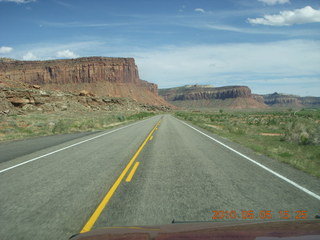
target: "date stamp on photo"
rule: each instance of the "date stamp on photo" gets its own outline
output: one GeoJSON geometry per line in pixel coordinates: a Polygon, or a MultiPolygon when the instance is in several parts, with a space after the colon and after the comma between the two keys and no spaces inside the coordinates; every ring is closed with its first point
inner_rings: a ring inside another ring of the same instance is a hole
{"type": "Polygon", "coordinates": [[[307,219],[308,217],[308,212],[304,210],[290,211],[285,210],[277,211],[266,210],[256,211],[252,210],[238,211],[233,210],[229,211],[217,210],[216,211],[212,211],[213,217],[212,215],[212,220],[240,219],[244,220],[251,219],[268,220],[275,219],[284,219],[282,220],[291,219],[297,219],[295,220],[303,219],[307,219]]]}

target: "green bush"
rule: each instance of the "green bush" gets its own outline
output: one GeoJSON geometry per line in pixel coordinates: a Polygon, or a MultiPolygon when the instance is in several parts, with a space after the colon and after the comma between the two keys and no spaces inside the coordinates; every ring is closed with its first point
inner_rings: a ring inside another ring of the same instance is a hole
{"type": "Polygon", "coordinates": [[[120,115],[118,116],[117,117],[118,121],[122,122],[126,120],[125,116],[121,115],[120,115]]]}
{"type": "Polygon", "coordinates": [[[59,120],[54,126],[52,130],[52,131],[54,134],[59,133],[63,133],[68,132],[68,131],[71,126],[71,125],[70,121],[66,120],[59,120]]]}
{"type": "Polygon", "coordinates": [[[152,112],[139,112],[139,113],[129,116],[128,119],[129,120],[144,119],[142,118],[153,116],[156,114],[152,112]]]}

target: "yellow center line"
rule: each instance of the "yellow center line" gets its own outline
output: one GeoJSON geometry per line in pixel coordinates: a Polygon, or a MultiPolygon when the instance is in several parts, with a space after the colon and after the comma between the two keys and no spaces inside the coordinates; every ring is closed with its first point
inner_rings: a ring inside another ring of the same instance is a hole
{"type": "Polygon", "coordinates": [[[152,135],[150,138],[150,141],[152,141],[153,137],[152,135]]]}
{"type": "Polygon", "coordinates": [[[82,233],[90,231],[93,226],[106,206],[123,179],[130,168],[140,153],[155,130],[158,126],[160,124],[161,120],[159,120],[155,126],[151,131],[138,150],[127,165],[120,175],[99,205],[87,222],[83,228],[80,233],[82,233]]]}
{"type": "Polygon", "coordinates": [[[126,179],[126,182],[131,182],[132,178],[138,167],[140,163],[141,162],[136,162],[131,171],[126,179]]]}

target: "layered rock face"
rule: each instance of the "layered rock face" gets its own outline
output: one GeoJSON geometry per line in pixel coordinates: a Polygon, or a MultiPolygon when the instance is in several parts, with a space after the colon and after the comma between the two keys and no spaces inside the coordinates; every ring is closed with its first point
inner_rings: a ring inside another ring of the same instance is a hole
{"type": "Polygon", "coordinates": [[[95,57],[90,57],[86,58],[82,58],[66,60],[32,61],[18,61],[12,60],[0,61],[0,79],[2,79],[34,85],[38,85],[49,90],[58,90],[74,92],[78,92],[85,90],[97,96],[124,97],[129,97],[139,102],[158,105],[166,105],[167,103],[157,95],[157,85],[140,80],[137,67],[133,58],[117,58],[95,57]]]}
{"type": "Polygon", "coordinates": [[[222,107],[237,108],[266,108],[266,105],[262,102],[256,100],[251,93],[251,89],[245,86],[231,86],[215,88],[211,86],[193,85],[189,85],[184,87],[165,89],[160,89],[159,93],[164,99],[168,101],[174,105],[181,107],[214,107],[218,108],[222,107]]]}
{"type": "Polygon", "coordinates": [[[304,97],[274,93],[265,95],[252,94],[250,88],[246,86],[230,86],[214,88],[213,86],[205,85],[187,85],[183,87],[164,89],[159,89],[159,95],[172,104],[179,107],[194,108],[231,108],[235,109],[258,108],[267,108],[271,107],[282,108],[300,108],[305,107],[320,108],[320,97],[304,97]]]}
{"type": "Polygon", "coordinates": [[[159,91],[160,95],[162,95],[166,100],[171,101],[196,100],[222,99],[223,100],[227,98],[247,97],[251,97],[251,90],[247,87],[239,86],[235,86],[215,88],[211,87],[211,88],[207,87],[203,88],[202,86],[198,86],[196,85],[192,87],[186,87],[183,92],[179,93],[179,89],[176,93],[174,88],[168,91],[162,90],[159,91]],[[166,94],[163,93],[166,92],[166,94]]]}
{"type": "Polygon", "coordinates": [[[320,97],[302,97],[294,95],[292,95],[280,94],[275,92],[274,94],[261,95],[264,101],[264,103],[270,106],[277,107],[291,107],[295,108],[306,107],[320,107],[320,97]]]}
{"type": "Polygon", "coordinates": [[[301,97],[300,99],[302,104],[305,106],[315,107],[319,108],[320,106],[320,97],[301,97]]]}
{"type": "Polygon", "coordinates": [[[0,64],[0,68],[1,76],[5,76],[14,81],[20,81],[31,84],[37,84],[41,85],[50,84],[85,83],[90,83],[97,82],[102,80],[110,82],[129,83],[133,83],[138,84],[139,80],[138,71],[133,59],[129,58],[107,58],[94,57],[90,58],[83,58],[67,60],[35,61],[7,61],[0,64]]]}

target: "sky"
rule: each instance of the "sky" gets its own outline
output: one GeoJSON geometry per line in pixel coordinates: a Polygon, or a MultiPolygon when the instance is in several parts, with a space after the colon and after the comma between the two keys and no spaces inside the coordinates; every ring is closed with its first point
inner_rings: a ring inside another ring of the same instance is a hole
{"type": "Polygon", "coordinates": [[[0,0],[0,57],[7,57],[22,60],[38,60],[61,59],[94,56],[115,57],[134,57],[139,70],[140,78],[157,84],[161,88],[175,87],[190,84],[210,84],[216,87],[232,85],[245,85],[250,87],[253,93],[264,94],[276,92],[306,96],[320,96],[320,0],[314,0],[110,0],[0,0]]]}

